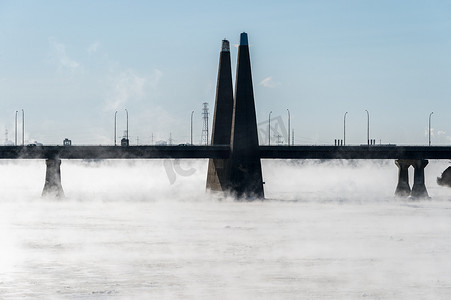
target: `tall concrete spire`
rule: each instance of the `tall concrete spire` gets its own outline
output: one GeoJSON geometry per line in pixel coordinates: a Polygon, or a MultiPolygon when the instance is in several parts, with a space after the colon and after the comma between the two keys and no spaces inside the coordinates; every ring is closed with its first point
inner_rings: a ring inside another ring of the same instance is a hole
{"type": "Polygon", "coordinates": [[[264,198],[263,183],[258,141],[257,123],[255,109],[251,68],[247,33],[242,33],[240,37],[240,44],[238,51],[235,92],[231,138],[231,189],[239,198],[264,198]]]}
{"type": "Polygon", "coordinates": [[[229,40],[222,40],[222,49],[220,55],[218,71],[215,105],[211,142],[212,145],[226,145],[230,144],[233,109],[233,90],[231,68],[231,62],[229,40]]]}
{"type": "MultiPolygon", "coordinates": [[[[233,109],[233,91],[231,67],[230,46],[228,40],[223,40],[220,54],[217,81],[215,105],[211,142],[212,145],[230,145],[231,133],[233,109]]],[[[209,161],[206,188],[217,191],[225,191],[230,185],[230,174],[229,159],[210,159],[209,161]]]]}

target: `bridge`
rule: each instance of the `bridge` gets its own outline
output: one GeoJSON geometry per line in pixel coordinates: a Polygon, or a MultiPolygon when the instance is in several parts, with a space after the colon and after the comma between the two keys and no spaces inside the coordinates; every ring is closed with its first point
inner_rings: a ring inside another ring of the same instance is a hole
{"type": "MultiPolygon", "coordinates": [[[[202,145],[164,146],[142,146],[24,146],[0,146],[0,159],[162,159],[166,158],[177,159],[198,159],[202,158],[217,159],[230,159],[231,149],[230,145],[216,145],[206,146],[202,145]]],[[[262,159],[392,159],[413,160],[436,159],[451,159],[451,146],[403,146],[389,145],[379,146],[375,145],[371,146],[287,146],[258,146],[258,157],[262,159]]]]}
{"type": "MultiPolygon", "coordinates": [[[[0,146],[0,159],[46,159],[47,163],[46,182],[43,195],[56,195],[61,198],[64,194],[61,183],[61,175],[60,171],[61,159],[181,159],[198,159],[205,158],[225,161],[230,160],[231,154],[230,145],[219,145],[203,146],[186,145],[182,146],[129,146],[125,147],[115,146],[0,146]]],[[[427,159],[451,159],[451,147],[441,146],[398,146],[394,145],[370,146],[258,146],[259,159],[395,159],[399,169],[399,179],[395,194],[399,196],[407,196],[411,194],[417,197],[427,197],[427,192],[424,182],[424,168],[427,164],[427,159]],[[408,168],[411,164],[415,169],[414,187],[410,190],[408,176],[408,168]]]]}
{"type": "Polygon", "coordinates": [[[64,197],[64,192],[61,184],[60,159],[160,159],[169,158],[180,159],[185,158],[190,159],[209,158],[206,188],[213,191],[230,193],[238,199],[264,199],[263,181],[261,167],[261,159],[394,159],[398,169],[398,183],[394,194],[398,196],[428,197],[424,175],[424,169],[428,163],[428,159],[451,159],[451,147],[376,145],[346,146],[264,146],[258,145],[257,125],[247,33],[241,33],[238,51],[235,92],[232,87],[230,48],[228,40],[222,41],[219,63],[211,145],[207,146],[182,145],[176,146],[127,146],[89,146],[42,146],[38,145],[22,146],[0,146],[0,159],[45,159],[47,168],[43,196],[64,197]],[[414,183],[411,189],[409,184],[408,169],[411,165],[414,169],[414,183]]]}

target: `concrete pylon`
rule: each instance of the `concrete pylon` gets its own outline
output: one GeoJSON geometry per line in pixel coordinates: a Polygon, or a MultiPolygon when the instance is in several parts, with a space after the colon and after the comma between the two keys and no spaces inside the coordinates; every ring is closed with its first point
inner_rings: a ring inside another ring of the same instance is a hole
{"type": "Polygon", "coordinates": [[[409,186],[408,168],[412,165],[413,161],[409,160],[395,160],[395,163],[398,167],[398,183],[395,191],[395,195],[399,197],[407,197],[410,195],[411,191],[410,184],[409,186]]]}
{"type": "Polygon", "coordinates": [[[428,165],[428,160],[415,160],[413,164],[412,164],[414,168],[414,182],[411,193],[411,196],[415,198],[429,198],[428,193],[425,184],[424,168],[428,165]]]}
{"type": "Polygon", "coordinates": [[[61,174],[60,170],[61,160],[59,159],[46,159],[46,176],[45,183],[42,194],[42,197],[47,197],[64,198],[64,192],[61,183],[61,174]]]}
{"type": "Polygon", "coordinates": [[[249,199],[260,198],[264,198],[263,182],[258,140],[258,135],[255,108],[250,59],[248,40],[247,33],[242,33],[240,37],[240,44],[238,51],[235,92],[231,137],[231,165],[230,169],[231,191],[239,198],[249,199]]]}
{"type": "MultiPolygon", "coordinates": [[[[230,46],[228,40],[223,40],[220,54],[217,80],[215,106],[212,131],[211,144],[214,145],[230,145],[232,122],[234,100],[233,97],[233,91],[231,67],[230,46]]],[[[230,159],[209,159],[206,188],[215,191],[226,191],[230,186],[230,159]]]]}

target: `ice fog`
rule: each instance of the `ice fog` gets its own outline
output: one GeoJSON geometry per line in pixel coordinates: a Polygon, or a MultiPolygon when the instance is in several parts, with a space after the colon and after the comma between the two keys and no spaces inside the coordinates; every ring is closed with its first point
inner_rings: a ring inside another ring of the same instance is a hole
{"type": "Polygon", "coordinates": [[[63,186],[66,196],[63,200],[41,199],[40,194],[44,185],[45,161],[1,161],[0,231],[2,242],[0,249],[0,299],[257,299],[448,299],[451,295],[451,236],[451,190],[437,185],[435,180],[448,165],[449,161],[431,161],[425,170],[427,187],[431,199],[418,201],[394,198],[393,194],[397,183],[397,168],[392,161],[290,161],[262,160],[266,201],[236,202],[228,198],[224,199],[205,192],[207,160],[184,160],[180,162],[158,160],[106,161],[101,162],[63,161],[61,168],[63,186]]]}

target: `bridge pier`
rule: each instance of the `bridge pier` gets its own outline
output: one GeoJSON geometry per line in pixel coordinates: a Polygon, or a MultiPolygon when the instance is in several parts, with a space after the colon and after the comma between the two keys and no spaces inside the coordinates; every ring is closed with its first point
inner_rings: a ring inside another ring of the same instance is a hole
{"type": "Polygon", "coordinates": [[[395,163],[398,167],[398,183],[395,191],[395,195],[401,197],[405,197],[410,196],[414,198],[429,198],[425,183],[424,169],[427,165],[429,160],[395,160],[395,163]],[[414,168],[414,182],[411,190],[409,184],[408,172],[408,168],[412,165],[414,168]]]}
{"type": "Polygon", "coordinates": [[[395,160],[395,164],[397,165],[398,169],[398,183],[395,191],[395,195],[399,197],[406,197],[410,195],[411,191],[411,189],[409,183],[408,169],[412,163],[412,161],[410,160],[395,160]]]}
{"type": "Polygon", "coordinates": [[[227,83],[228,88],[220,90],[220,76],[230,76],[219,72],[215,110],[212,145],[220,141],[215,138],[222,135],[225,143],[230,144],[231,151],[230,158],[220,161],[210,160],[207,178],[207,188],[214,190],[228,191],[239,199],[252,200],[258,198],[264,198],[263,182],[258,137],[250,58],[247,33],[242,33],[240,37],[240,45],[238,49],[235,90],[235,94],[232,107],[230,104],[230,95],[232,91],[227,83]],[[224,116],[219,115],[219,109],[226,111],[224,116]],[[218,120],[224,117],[224,122],[218,120]],[[230,111],[230,107],[234,108],[230,111]]]}
{"type": "Polygon", "coordinates": [[[55,158],[51,159],[46,159],[46,174],[45,183],[42,194],[42,197],[64,198],[64,192],[61,183],[61,174],[60,170],[61,160],[55,158]]]}
{"type": "Polygon", "coordinates": [[[414,168],[414,182],[411,193],[411,196],[417,198],[429,198],[428,193],[426,189],[425,182],[424,169],[427,165],[428,164],[428,160],[415,160],[413,164],[412,164],[414,168]]]}
{"type": "Polygon", "coordinates": [[[262,174],[260,154],[258,140],[257,122],[256,117],[251,68],[248,38],[247,33],[241,33],[240,40],[240,45],[238,49],[234,106],[231,133],[231,168],[230,172],[231,186],[233,192],[238,198],[250,200],[256,199],[263,199],[264,195],[262,174]]]}
{"type": "MultiPolygon", "coordinates": [[[[230,145],[234,102],[233,95],[233,89],[231,67],[230,47],[228,40],[223,40],[221,49],[219,62],[215,104],[211,141],[211,145],[230,145]]],[[[209,158],[206,188],[213,191],[227,191],[230,187],[230,158],[209,158]]]]}

